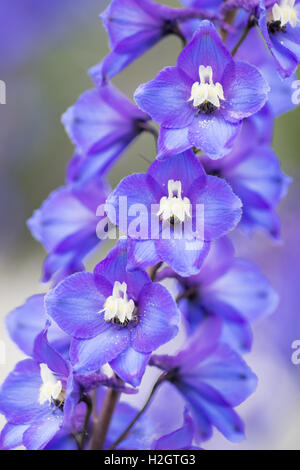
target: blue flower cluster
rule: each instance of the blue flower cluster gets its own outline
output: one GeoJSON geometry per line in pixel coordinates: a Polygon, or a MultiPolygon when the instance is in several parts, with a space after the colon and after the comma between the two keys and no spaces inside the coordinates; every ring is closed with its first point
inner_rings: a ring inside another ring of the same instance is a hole
{"type": "Polygon", "coordinates": [[[62,121],[75,147],[74,155],[67,168],[66,185],[53,192],[27,223],[31,231],[48,253],[43,266],[43,282],[52,281],[49,292],[31,297],[7,316],[7,328],[12,339],[29,358],[17,364],[2,386],[0,393],[0,410],[7,422],[0,436],[1,449],[10,449],[23,445],[28,449],[157,449],[199,449],[202,442],[210,438],[215,427],[229,440],[237,442],[244,438],[244,424],[235,409],[255,390],[257,379],[242,357],[251,350],[253,322],[273,312],[277,305],[277,295],[259,269],[247,260],[236,257],[229,233],[238,227],[247,233],[262,229],[273,238],[280,239],[280,224],[276,210],[291,181],[280,169],[280,163],[272,148],[274,118],[292,108],[291,85],[300,57],[300,0],[230,0],[226,1],[182,0],[183,8],[173,9],[150,0],[113,0],[101,17],[109,36],[111,52],[89,71],[96,87],[85,92],[63,116],[62,121]],[[163,68],[156,77],[136,89],[133,103],[111,84],[112,78],[167,35],[179,36],[183,46],[175,66],[163,68]],[[157,154],[146,173],[128,175],[112,191],[107,180],[110,169],[135,139],[144,131],[153,134],[157,144],[157,154]],[[92,272],[85,271],[85,259],[110,237],[119,240],[92,272]],[[137,410],[121,398],[137,393],[147,368],[150,372],[141,384],[149,395],[143,408],[137,410]]]}

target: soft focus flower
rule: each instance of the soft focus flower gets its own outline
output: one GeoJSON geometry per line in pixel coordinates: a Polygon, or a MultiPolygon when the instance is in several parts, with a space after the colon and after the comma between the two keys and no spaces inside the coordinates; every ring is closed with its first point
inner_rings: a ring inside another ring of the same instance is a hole
{"type": "Polygon", "coordinates": [[[233,229],[240,220],[241,212],[241,203],[224,180],[211,176],[207,177],[201,164],[191,150],[163,160],[157,160],[151,164],[146,174],[134,174],[124,178],[118,186],[107,199],[106,210],[111,221],[119,226],[122,232],[126,233],[131,240],[130,251],[130,261],[133,266],[139,265],[144,267],[148,267],[160,261],[166,262],[175,271],[183,276],[193,275],[198,272],[207,253],[210,241],[218,238],[233,229]],[[121,214],[123,197],[127,199],[128,217],[124,218],[121,214]],[[139,221],[143,228],[141,232],[133,230],[136,226],[136,212],[134,208],[140,212],[139,221]],[[158,230],[152,230],[155,224],[158,230]]]}
{"type": "Polygon", "coordinates": [[[243,212],[241,221],[239,226],[248,234],[258,229],[262,229],[276,239],[280,238],[280,221],[276,211],[278,204],[286,195],[291,179],[282,172],[280,166],[280,161],[271,147],[271,141],[273,134],[273,116],[268,112],[268,108],[264,108],[253,117],[244,120],[242,130],[236,140],[232,151],[222,159],[214,161],[204,155],[200,157],[205,169],[208,174],[216,175],[226,180],[243,203],[243,212]]]}
{"type": "Polygon", "coordinates": [[[78,100],[63,116],[62,120],[69,135],[75,146],[76,155],[69,170],[69,180],[74,183],[83,184],[88,180],[96,175],[101,176],[106,172],[134,139],[144,130],[149,117],[132,103],[112,85],[107,84],[94,90],[86,91],[78,100]]]}
{"type": "Polygon", "coordinates": [[[250,116],[260,110],[266,102],[269,88],[263,77],[255,67],[243,62],[234,62],[232,58],[212,24],[204,20],[189,44],[185,47],[179,56],[176,67],[168,67],[162,70],[156,78],[146,84],[140,85],[135,94],[135,100],[140,107],[151,115],[154,120],[162,126],[160,131],[159,150],[161,154],[177,153],[194,146],[205,152],[210,158],[217,159],[229,152],[240,128],[243,119],[250,116]]]}
{"type": "MultiPolygon", "coordinates": [[[[267,106],[273,111],[274,118],[295,108],[296,104],[292,101],[291,96],[292,84],[297,78],[296,74],[293,74],[284,80],[282,80],[280,76],[274,72],[274,61],[268,50],[257,29],[253,27],[249,31],[247,36],[243,43],[239,48],[235,56],[237,60],[244,61],[256,66],[260,71],[270,86],[270,92],[268,97],[268,101],[264,108],[267,106]]],[[[240,34],[240,29],[245,26],[244,22],[242,19],[236,26],[238,29],[238,33],[229,36],[229,42],[233,48],[238,39],[240,34]]],[[[248,14],[246,20],[248,22],[248,14]]]]}
{"type": "Polygon", "coordinates": [[[42,205],[41,208],[35,211],[32,217],[27,223],[34,237],[41,242],[49,254],[44,262],[43,273],[43,281],[46,282],[53,278],[57,281],[74,272],[84,270],[82,262],[85,257],[98,245],[100,241],[96,233],[96,229],[99,219],[96,215],[97,207],[104,203],[109,191],[109,187],[107,183],[102,180],[94,180],[87,184],[82,188],[68,186],[60,188],[53,192],[42,205]]]}
{"type": "Polygon", "coordinates": [[[47,295],[45,303],[48,313],[64,331],[75,338],[72,344],[70,354],[76,373],[86,374],[99,370],[100,367],[108,362],[120,378],[135,386],[139,384],[152,351],[170,340],[177,334],[179,317],[177,308],[171,296],[165,288],[158,284],[152,283],[146,272],[141,270],[127,271],[127,243],[120,240],[116,246],[103,261],[96,266],[94,274],[86,273],[75,274],[63,281],[47,295]]]}
{"type": "Polygon", "coordinates": [[[221,326],[218,320],[214,318],[210,318],[204,321],[193,337],[190,338],[185,348],[180,351],[176,356],[152,356],[150,365],[155,365],[166,372],[166,379],[170,381],[184,397],[195,421],[201,439],[205,440],[211,437],[213,425],[229,440],[237,442],[244,438],[244,427],[241,420],[233,408],[242,403],[256,388],[257,379],[241,357],[228,346],[219,342],[221,330],[221,326]]]}
{"type": "Polygon", "coordinates": [[[283,78],[288,77],[295,72],[300,61],[300,4],[299,0],[286,0],[270,1],[260,0],[259,23],[260,29],[274,59],[280,74],[283,78]]]}
{"type": "MultiPolygon", "coordinates": [[[[6,318],[6,325],[10,337],[15,343],[26,355],[31,356],[33,355],[34,345],[36,338],[45,327],[47,320],[44,304],[44,294],[38,294],[29,297],[23,305],[18,307],[8,314],[6,318]]],[[[48,333],[47,337],[51,346],[66,359],[68,358],[70,342],[70,337],[63,332],[53,321],[49,327],[48,325],[48,333]]]]}
{"type": "Polygon", "coordinates": [[[178,306],[184,314],[189,333],[194,333],[198,326],[210,315],[219,316],[223,321],[222,340],[242,352],[249,351],[252,343],[252,333],[250,324],[274,312],[278,303],[278,297],[267,280],[253,263],[248,260],[234,257],[234,249],[228,238],[224,237],[214,242],[207,257],[204,262],[199,274],[188,278],[181,278],[176,276],[180,283],[178,298],[178,306]]]}
{"type": "MultiPolygon", "coordinates": [[[[111,52],[106,56],[102,62],[90,69],[90,74],[95,82],[100,85],[122,71],[126,67],[162,39],[171,34],[176,35],[185,40],[181,28],[181,22],[185,21],[194,15],[200,16],[202,12],[193,12],[193,10],[175,9],[155,2],[151,0],[113,0],[105,11],[101,16],[105,28],[109,36],[111,52]]],[[[207,18],[211,16],[203,12],[203,18],[207,18]]]]}
{"type": "Polygon", "coordinates": [[[5,448],[23,444],[28,449],[42,449],[63,426],[67,426],[79,397],[73,390],[74,384],[70,368],[67,362],[48,343],[46,329],[36,338],[33,354],[33,359],[26,359],[18,363],[12,373],[7,378],[0,389],[0,412],[5,416],[7,423],[2,431],[0,440],[5,448]]]}

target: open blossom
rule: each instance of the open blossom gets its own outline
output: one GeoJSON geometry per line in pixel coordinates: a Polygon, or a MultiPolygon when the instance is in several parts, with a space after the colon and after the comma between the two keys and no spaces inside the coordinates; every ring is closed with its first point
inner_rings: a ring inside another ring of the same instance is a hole
{"type": "Polygon", "coordinates": [[[280,167],[280,161],[271,147],[271,142],[273,135],[273,117],[266,107],[260,112],[244,121],[242,130],[236,140],[232,151],[222,159],[214,161],[205,156],[199,157],[207,173],[218,176],[226,180],[243,203],[243,212],[239,227],[249,234],[260,228],[276,239],[280,238],[280,221],[276,211],[278,204],[286,195],[291,179],[283,173],[280,167]]]}
{"type": "Polygon", "coordinates": [[[259,25],[264,38],[276,63],[279,73],[283,78],[288,77],[295,72],[300,61],[300,4],[299,0],[284,0],[272,1],[260,0],[259,7],[259,25]]]}
{"type": "Polygon", "coordinates": [[[189,44],[184,48],[178,58],[176,67],[168,67],[162,70],[155,79],[139,87],[135,94],[136,103],[161,125],[159,144],[160,156],[179,152],[195,146],[207,154],[210,158],[217,159],[229,152],[238,133],[243,119],[250,116],[260,110],[266,102],[269,86],[256,68],[244,62],[235,62],[222,42],[213,25],[207,21],[203,21],[200,27],[189,44]]]}
{"type": "Polygon", "coordinates": [[[75,338],[71,346],[71,357],[76,373],[86,374],[95,371],[108,362],[119,377],[135,386],[139,384],[152,351],[173,338],[178,332],[178,312],[172,297],[164,287],[158,284],[152,283],[146,272],[141,270],[127,271],[127,243],[120,240],[116,246],[105,259],[96,266],[94,274],[86,273],[75,274],[63,281],[47,295],[45,303],[48,313],[64,331],[75,338]]]}
{"type": "Polygon", "coordinates": [[[74,393],[74,383],[69,364],[48,343],[46,329],[36,338],[32,359],[26,359],[18,363],[15,368],[3,383],[0,392],[0,412],[6,417],[7,423],[2,431],[0,439],[3,448],[12,448],[23,444],[28,449],[43,449],[62,427],[70,425],[70,419],[79,398],[79,389],[74,393]]]}
{"type": "Polygon", "coordinates": [[[176,388],[186,401],[188,407],[196,424],[199,437],[203,440],[209,439],[214,425],[229,441],[237,442],[244,438],[244,426],[234,408],[243,402],[256,388],[257,379],[241,357],[228,346],[220,341],[221,327],[219,321],[213,317],[204,321],[195,334],[189,340],[185,347],[175,356],[152,356],[150,365],[155,365],[167,373],[166,379],[176,388]]]}
{"type": "Polygon", "coordinates": [[[240,220],[241,212],[241,203],[224,180],[213,176],[206,176],[201,164],[191,150],[163,160],[157,160],[151,164],[146,174],[134,174],[124,178],[117,187],[107,199],[106,210],[111,221],[119,226],[122,232],[126,233],[131,241],[129,253],[129,258],[132,266],[138,265],[148,267],[160,261],[166,262],[178,273],[184,276],[197,274],[208,251],[210,241],[218,238],[232,230],[240,220]],[[121,216],[123,198],[126,198],[128,210],[127,217],[121,216]],[[140,225],[141,230],[135,231],[136,225],[140,225]],[[137,211],[139,215],[137,220],[137,211]]]}
{"type": "Polygon", "coordinates": [[[109,185],[103,180],[92,181],[83,188],[77,188],[69,186],[60,188],[53,192],[43,204],[40,209],[36,210],[31,218],[27,223],[34,237],[43,244],[48,253],[43,268],[43,281],[46,282],[53,278],[57,281],[70,274],[84,269],[82,262],[87,255],[99,244],[99,240],[96,234],[96,227],[99,219],[96,215],[96,211],[98,206],[104,203],[109,191],[109,185]]]}
{"type": "Polygon", "coordinates": [[[181,278],[176,276],[180,284],[178,305],[185,317],[188,332],[192,334],[209,315],[216,315],[220,317],[223,323],[222,340],[242,352],[249,351],[252,343],[252,333],[250,324],[274,312],[278,303],[278,297],[267,280],[254,264],[245,259],[234,257],[233,247],[228,238],[224,237],[214,242],[207,257],[204,262],[199,274],[188,278],[181,278]]]}
{"type": "Polygon", "coordinates": [[[67,110],[62,119],[68,133],[75,146],[76,153],[69,171],[69,179],[74,183],[83,184],[95,175],[100,176],[106,173],[115,161],[125,150],[130,143],[145,129],[145,125],[149,118],[145,113],[140,110],[112,85],[108,84],[85,92],[72,107],[67,110]]]}

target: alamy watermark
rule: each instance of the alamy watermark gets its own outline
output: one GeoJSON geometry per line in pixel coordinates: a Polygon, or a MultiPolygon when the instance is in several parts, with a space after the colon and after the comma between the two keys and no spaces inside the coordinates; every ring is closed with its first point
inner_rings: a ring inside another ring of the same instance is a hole
{"type": "Polygon", "coordinates": [[[102,240],[110,239],[115,240],[118,238],[124,239],[128,238],[136,240],[185,240],[185,246],[188,251],[193,251],[202,249],[204,244],[204,204],[198,204],[194,205],[190,204],[189,209],[185,214],[178,212],[176,217],[171,211],[168,218],[161,216],[161,204],[153,204],[149,207],[139,203],[129,204],[127,196],[121,196],[118,200],[118,211],[115,206],[107,203],[98,206],[96,215],[101,218],[97,226],[96,231],[98,238],[102,240]],[[120,231],[116,228],[120,226],[120,231]]]}
{"type": "Polygon", "coordinates": [[[291,356],[291,362],[295,365],[300,365],[300,340],[294,340],[291,346],[291,347],[294,351],[291,356]]]}
{"type": "Polygon", "coordinates": [[[299,105],[300,103],[300,80],[294,80],[291,85],[292,89],[296,90],[292,93],[292,95],[291,100],[294,105],[299,105]]]}
{"type": "Polygon", "coordinates": [[[2,80],[0,80],[0,104],[6,104],[6,83],[2,80]]]}

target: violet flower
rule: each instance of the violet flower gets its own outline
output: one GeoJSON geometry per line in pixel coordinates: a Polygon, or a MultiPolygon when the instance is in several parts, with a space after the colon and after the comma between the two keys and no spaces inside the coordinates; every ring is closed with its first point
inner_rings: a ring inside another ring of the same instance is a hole
{"type": "Polygon", "coordinates": [[[67,424],[79,399],[79,389],[75,390],[73,378],[69,364],[48,343],[46,329],[36,338],[33,354],[33,359],[26,359],[18,363],[15,368],[4,381],[0,391],[0,412],[6,417],[7,423],[2,431],[0,441],[4,448],[23,444],[28,449],[38,450],[43,448],[63,426],[67,424]]]}
{"type": "Polygon", "coordinates": [[[242,130],[236,140],[232,151],[222,159],[214,161],[205,156],[199,157],[207,173],[224,178],[230,185],[235,193],[241,200],[243,204],[243,212],[239,227],[249,235],[258,229],[265,231],[275,239],[280,239],[280,221],[276,211],[279,202],[284,198],[291,183],[291,179],[282,172],[279,159],[271,147],[271,142],[273,135],[273,117],[266,107],[260,112],[244,121],[242,130]]]}
{"type": "Polygon", "coordinates": [[[219,316],[223,323],[222,340],[243,353],[250,350],[252,343],[252,332],[249,325],[274,312],[278,304],[278,297],[268,281],[254,264],[247,260],[234,257],[234,249],[228,238],[224,237],[222,239],[215,241],[198,275],[187,278],[181,278],[176,276],[180,283],[178,298],[178,306],[184,314],[189,334],[193,333],[206,318],[211,315],[219,316]]]}
{"type": "Polygon", "coordinates": [[[179,36],[184,42],[185,40],[181,27],[181,23],[186,21],[194,16],[201,18],[209,18],[213,17],[209,13],[179,8],[175,9],[155,2],[151,0],[112,0],[104,13],[100,16],[109,38],[111,52],[98,64],[90,69],[90,74],[97,85],[101,85],[108,80],[120,72],[131,63],[165,37],[172,34],[179,36]]]}
{"type": "Polygon", "coordinates": [[[76,373],[86,374],[99,370],[104,364],[109,363],[118,376],[125,381],[135,386],[139,384],[143,375],[151,353],[161,345],[169,341],[177,334],[179,317],[177,308],[171,296],[163,286],[151,282],[147,273],[141,270],[127,271],[127,243],[120,240],[116,246],[103,261],[96,266],[94,273],[81,273],[75,274],[63,281],[47,295],[45,302],[48,313],[63,330],[75,338],[71,346],[70,356],[76,373]]]}
{"type": "Polygon", "coordinates": [[[221,325],[217,319],[212,317],[204,321],[193,337],[191,337],[185,347],[175,356],[152,356],[150,365],[155,365],[166,372],[166,379],[173,384],[186,401],[196,425],[200,440],[205,440],[212,436],[212,427],[214,426],[228,439],[234,442],[238,442],[244,438],[244,425],[233,408],[240,404],[255,390],[257,381],[256,377],[240,356],[227,345],[220,343],[221,325]]]}
{"type": "Polygon", "coordinates": [[[78,271],[84,270],[82,262],[85,257],[101,242],[96,233],[96,228],[100,218],[96,216],[97,207],[104,203],[109,191],[109,185],[101,180],[94,180],[88,183],[82,188],[68,186],[60,188],[53,192],[43,204],[40,209],[36,210],[31,218],[27,223],[34,237],[41,242],[49,254],[44,263],[42,280],[46,282],[54,278],[56,282],[68,275],[78,271]]]}
{"type": "Polygon", "coordinates": [[[135,94],[135,100],[142,109],[150,114],[154,121],[161,124],[159,147],[160,156],[177,153],[192,147],[200,149],[207,154],[210,158],[217,159],[229,152],[238,133],[243,119],[254,114],[262,108],[267,99],[269,86],[256,68],[244,62],[235,62],[221,40],[213,25],[207,21],[203,21],[200,27],[189,44],[184,48],[178,58],[176,67],[168,67],[162,70],[154,80],[139,86],[135,94]]]}
{"type": "Polygon", "coordinates": [[[72,167],[69,171],[69,180],[78,184],[83,184],[88,180],[96,175],[101,176],[106,172],[134,139],[147,128],[147,122],[150,118],[132,103],[112,85],[106,85],[85,92],[72,107],[68,109],[62,118],[66,130],[75,146],[76,156],[72,163],[72,167]]]}
{"type": "Polygon", "coordinates": [[[264,38],[273,57],[280,75],[284,78],[288,77],[295,72],[300,61],[300,0],[270,0],[260,0],[259,5],[259,25],[264,38]]]}
{"type": "Polygon", "coordinates": [[[174,271],[183,276],[192,275],[198,273],[208,250],[210,241],[219,238],[234,228],[240,220],[241,214],[241,203],[224,180],[213,176],[206,176],[201,164],[191,150],[163,160],[155,160],[150,166],[146,174],[133,174],[123,179],[107,200],[106,209],[109,218],[114,223],[130,238],[129,260],[132,266],[148,267],[160,261],[167,263],[174,271]],[[123,212],[124,208],[122,202],[125,198],[127,202],[126,217],[123,212]],[[135,230],[136,225],[140,225],[140,230],[135,230]],[[157,231],[152,227],[157,226],[157,231]],[[138,211],[140,217],[136,217],[138,211]]]}
{"type": "MultiPolygon", "coordinates": [[[[47,318],[44,305],[44,300],[45,294],[38,294],[29,297],[23,305],[18,307],[8,314],[6,318],[6,326],[10,337],[15,343],[26,355],[31,356],[33,355],[35,341],[37,337],[44,328],[48,319],[47,318]]],[[[67,360],[68,358],[70,343],[70,337],[66,334],[53,322],[48,328],[48,333],[47,337],[50,345],[67,360]]]]}

